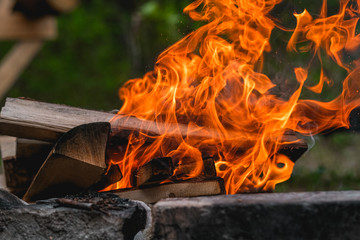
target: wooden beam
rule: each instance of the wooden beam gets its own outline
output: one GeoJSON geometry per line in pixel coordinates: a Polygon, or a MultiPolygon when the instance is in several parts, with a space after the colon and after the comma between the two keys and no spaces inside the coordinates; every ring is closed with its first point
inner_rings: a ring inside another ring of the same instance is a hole
{"type": "Polygon", "coordinates": [[[154,186],[146,188],[140,188],[121,190],[116,190],[111,192],[120,197],[134,200],[138,200],[142,201],[146,203],[154,203],[162,199],[171,197],[172,198],[203,196],[225,194],[225,191],[223,179],[219,178],[213,179],[193,182],[191,181],[187,181],[175,183],[171,183],[154,186]]]}
{"type": "Polygon", "coordinates": [[[39,51],[44,43],[40,41],[27,41],[25,42],[20,42],[16,44],[13,48],[5,57],[2,61],[0,65],[0,98],[1,100],[4,96],[13,85],[17,79],[24,70],[39,51]]]}
{"type": "Polygon", "coordinates": [[[54,40],[57,36],[57,26],[56,19],[50,16],[34,20],[29,20],[19,13],[15,13],[11,15],[0,15],[0,40],[54,40]]]}
{"type": "Polygon", "coordinates": [[[87,189],[97,183],[101,181],[107,169],[105,155],[106,145],[110,129],[110,124],[106,122],[97,122],[99,123],[85,124],[74,128],[61,137],[47,158],[32,182],[24,197],[24,201],[31,201],[35,200],[61,196],[67,194],[75,193],[79,191],[87,189]]]}

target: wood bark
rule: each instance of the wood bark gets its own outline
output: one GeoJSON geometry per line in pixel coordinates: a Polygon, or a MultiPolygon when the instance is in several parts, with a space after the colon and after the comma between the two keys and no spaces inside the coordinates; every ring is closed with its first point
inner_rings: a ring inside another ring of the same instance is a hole
{"type": "Polygon", "coordinates": [[[54,197],[76,192],[86,189],[101,181],[107,169],[105,155],[106,144],[108,139],[108,135],[110,131],[110,123],[102,122],[104,123],[95,123],[82,125],[75,128],[66,133],[56,144],[42,166],[32,182],[24,197],[24,201],[31,201],[50,197],[54,197]]]}

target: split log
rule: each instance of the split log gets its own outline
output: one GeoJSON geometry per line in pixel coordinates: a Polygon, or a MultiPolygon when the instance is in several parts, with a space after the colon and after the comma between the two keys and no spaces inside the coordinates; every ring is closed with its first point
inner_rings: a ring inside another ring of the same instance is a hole
{"type": "MultiPolygon", "coordinates": [[[[171,179],[177,181],[175,180],[181,179],[188,176],[198,167],[199,163],[192,159],[186,158],[187,159],[182,159],[181,163],[177,163],[175,167],[174,174],[173,178],[171,179]]],[[[216,171],[214,160],[213,158],[208,157],[203,159],[203,164],[202,168],[201,173],[197,178],[198,179],[206,179],[216,177],[217,174],[216,171]]]]}
{"type": "MultiPolygon", "coordinates": [[[[83,109],[56,104],[52,104],[29,100],[21,99],[7,98],[5,105],[1,110],[0,119],[0,134],[25,138],[55,142],[62,134],[79,125],[94,122],[100,122],[111,121],[111,125],[113,132],[112,137],[115,142],[117,137],[122,142],[128,138],[130,132],[135,132],[152,136],[166,135],[169,138],[175,137],[205,139],[211,138],[220,140],[218,133],[214,130],[202,128],[198,129],[184,124],[158,123],[133,117],[83,109]]],[[[307,150],[307,145],[305,141],[299,138],[293,133],[283,135],[282,141],[290,144],[285,145],[288,149],[287,155],[295,162],[299,156],[307,150]]],[[[235,142],[240,145],[245,149],[251,141],[246,138],[240,138],[234,135],[227,140],[230,145],[235,142]]]]}
{"type": "Polygon", "coordinates": [[[38,158],[45,160],[53,146],[53,144],[49,142],[40,141],[31,139],[26,139],[18,138],[16,141],[16,158],[19,159],[33,159],[38,158]]]}
{"type": "Polygon", "coordinates": [[[162,199],[172,197],[184,197],[207,196],[214,195],[225,194],[224,182],[222,178],[215,178],[202,181],[185,181],[181,182],[164,184],[156,186],[152,186],[147,188],[136,188],[121,190],[116,190],[111,192],[120,197],[134,200],[138,200],[142,201],[146,203],[154,203],[162,199]]]}
{"type": "Polygon", "coordinates": [[[0,136],[0,143],[1,157],[3,161],[6,160],[16,158],[16,138],[14,137],[4,136],[0,136]]]}
{"type": "Polygon", "coordinates": [[[173,168],[172,159],[168,157],[163,157],[165,158],[161,158],[153,159],[147,163],[140,167],[134,172],[132,185],[135,186],[139,186],[148,185],[156,183],[160,183],[173,175],[173,168]]]}
{"type": "Polygon", "coordinates": [[[62,1],[56,0],[16,0],[15,6],[14,7],[14,11],[16,11],[20,12],[29,18],[37,18],[42,17],[48,15],[57,15],[63,13],[67,13],[71,11],[79,4],[79,0],[60,0],[62,1]]]}
{"type": "Polygon", "coordinates": [[[61,137],[42,166],[32,182],[28,190],[24,196],[24,201],[31,201],[51,197],[55,197],[80,191],[89,188],[101,180],[107,169],[105,155],[106,145],[110,129],[110,124],[105,122],[86,124],[74,128],[61,137]]]}
{"type": "Polygon", "coordinates": [[[0,119],[0,134],[24,138],[55,142],[66,132],[77,126],[84,124],[95,122],[107,122],[115,116],[113,114],[97,111],[88,110],[62,105],[45,103],[31,100],[8,98],[7,97],[5,105],[1,110],[0,119]]]}
{"type": "Polygon", "coordinates": [[[18,196],[22,196],[25,192],[28,187],[36,174],[45,160],[51,149],[53,144],[46,142],[39,141],[26,139],[18,139],[11,137],[1,137],[9,139],[8,143],[1,142],[1,147],[2,157],[10,154],[5,152],[10,148],[13,152],[9,155],[11,156],[3,157],[3,167],[6,179],[6,185],[12,193],[18,196]]]}

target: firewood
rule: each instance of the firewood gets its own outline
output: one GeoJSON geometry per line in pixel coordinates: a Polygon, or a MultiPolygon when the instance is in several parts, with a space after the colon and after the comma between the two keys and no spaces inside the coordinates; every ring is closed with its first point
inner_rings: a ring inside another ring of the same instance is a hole
{"type": "Polygon", "coordinates": [[[136,170],[133,177],[133,186],[139,186],[148,185],[156,183],[159,183],[167,179],[172,176],[173,172],[173,168],[172,159],[168,157],[165,157],[161,158],[153,159],[147,163],[136,170]]]}
{"type": "Polygon", "coordinates": [[[66,13],[71,11],[78,5],[79,1],[80,0],[60,0],[62,1],[56,0],[16,0],[15,6],[14,7],[14,11],[17,11],[22,13],[26,16],[30,18],[38,18],[47,15],[56,15],[62,13],[66,13]]]}
{"type": "MultiPolygon", "coordinates": [[[[174,174],[174,175],[171,180],[175,180],[180,179],[187,176],[193,172],[196,167],[198,167],[199,163],[192,159],[186,158],[187,159],[182,159],[181,163],[177,163],[175,167],[174,174]]],[[[209,157],[207,157],[203,159],[203,165],[201,170],[201,174],[196,178],[200,179],[204,179],[216,177],[216,170],[215,166],[214,159],[209,157]]]]}
{"type": "Polygon", "coordinates": [[[52,197],[60,196],[66,194],[77,192],[81,190],[87,189],[100,181],[105,173],[107,168],[105,158],[106,143],[108,139],[108,135],[110,131],[110,124],[106,122],[95,123],[82,125],[74,128],[61,137],[52,150],[32,182],[24,197],[24,201],[30,201],[52,197]]]}
{"type": "MultiPolygon", "coordinates": [[[[0,119],[0,134],[24,138],[41,140],[54,142],[64,133],[74,127],[85,123],[111,121],[112,133],[111,141],[117,141],[126,142],[130,132],[134,132],[153,136],[157,136],[166,134],[167,138],[191,137],[203,140],[212,138],[220,142],[220,138],[217,132],[213,130],[203,128],[199,130],[184,124],[176,124],[160,123],[148,120],[140,119],[131,116],[117,115],[109,113],[89,110],[62,105],[45,103],[36,101],[21,99],[7,98],[5,105],[1,110],[0,119]]],[[[281,141],[290,143],[281,147],[287,149],[286,153],[294,162],[304,152],[308,149],[305,141],[296,136],[292,131],[283,136],[281,141]]],[[[251,142],[248,138],[239,138],[235,133],[223,144],[232,144],[235,142],[245,150],[251,142]]]]}
{"type": "Polygon", "coordinates": [[[107,122],[115,115],[98,111],[87,110],[63,105],[45,103],[31,100],[8,98],[7,97],[5,105],[1,110],[0,127],[0,134],[24,138],[55,142],[66,132],[75,127],[83,124],[95,122],[107,122]]]}
{"type": "Polygon", "coordinates": [[[190,180],[181,182],[173,183],[168,183],[160,185],[148,187],[149,188],[135,188],[131,189],[119,190],[112,191],[114,194],[120,197],[134,200],[138,200],[142,201],[146,203],[154,203],[162,199],[172,197],[186,197],[205,196],[214,195],[225,194],[224,182],[222,178],[215,178],[202,181],[192,181],[190,180]]]}
{"type": "MultiPolygon", "coordinates": [[[[11,140],[13,152],[10,157],[3,157],[3,167],[6,179],[6,185],[10,190],[14,194],[18,196],[22,196],[25,192],[28,187],[39,169],[45,160],[51,149],[53,144],[46,142],[39,141],[26,139],[17,139],[10,137],[2,137],[11,140]]],[[[6,155],[6,144],[2,142],[1,145],[2,156],[6,155]]]]}
{"type": "Polygon", "coordinates": [[[39,141],[40,140],[26,139],[18,138],[16,142],[16,158],[21,159],[31,159],[40,158],[44,161],[50,152],[53,146],[53,144],[49,142],[39,141]]]}
{"type": "Polygon", "coordinates": [[[1,157],[3,161],[6,160],[14,158],[16,158],[16,138],[14,137],[4,136],[0,136],[0,143],[1,157]]]}

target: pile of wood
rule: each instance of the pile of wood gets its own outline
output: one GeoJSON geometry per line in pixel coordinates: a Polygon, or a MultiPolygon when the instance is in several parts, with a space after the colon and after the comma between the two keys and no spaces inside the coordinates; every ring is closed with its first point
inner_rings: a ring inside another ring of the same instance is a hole
{"type": "MultiPolygon", "coordinates": [[[[52,197],[57,197],[91,188],[99,190],[103,187],[121,180],[122,175],[118,165],[108,165],[106,154],[107,149],[113,141],[121,140],[126,143],[130,132],[145,133],[151,135],[158,135],[168,130],[169,126],[165,127],[150,121],[138,119],[134,117],[126,116],[118,118],[110,125],[109,121],[116,115],[110,113],[76,108],[62,105],[39,102],[31,100],[8,98],[0,113],[0,134],[5,135],[0,142],[4,170],[8,189],[19,196],[25,193],[24,200],[31,201],[52,197]],[[111,131],[116,129],[116,134],[111,131]]],[[[195,167],[196,163],[191,161],[181,165],[174,165],[171,158],[157,158],[140,167],[133,173],[132,182],[133,188],[114,192],[119,196],[149,202],[155,202],[162,198],[171,197],[183,197],[221,194],[225,193],[223,180],[216,176],[214,159],[204,156],[202,174],[195,179],[184,181],[176,173],[185,174],[195,167]]],[[[283,147],[282,152],[290,157],[294,162],[308,148],[304,141],[299,140],[296,144],[290,144],[283,147]]],[[[192,132],[184,125],[174,126],[174,130],[169,133],[169,140],[175,135],[188,135],[192,133],[192,137],[205,138],[212,132],[192,132]]],[[[296,138],[294,134],[284,136],[285,141],[296,138]]]]}

